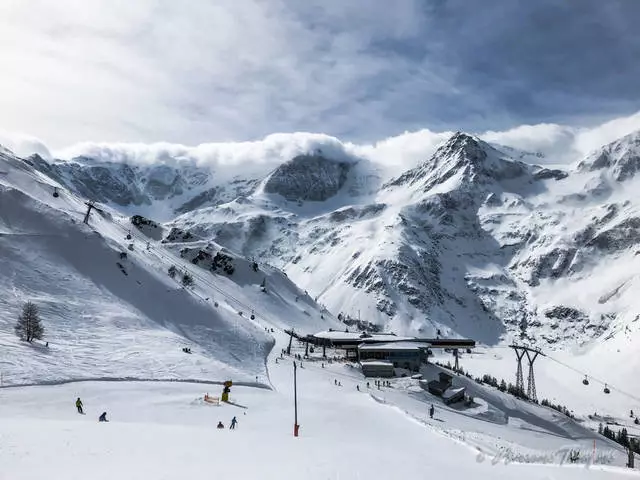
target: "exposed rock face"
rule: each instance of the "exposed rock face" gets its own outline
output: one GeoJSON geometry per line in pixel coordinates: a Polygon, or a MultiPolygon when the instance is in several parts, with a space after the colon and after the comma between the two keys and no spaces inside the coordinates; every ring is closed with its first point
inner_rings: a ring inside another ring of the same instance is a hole
{"type": "Polygon", "coordinates": [[[151,207],[160,203],[170,212],[171,217],[204,207],[215,206],[228,202],[241,195],[249,195],[258,185],[258,179],[240,179],[219,183],[212,171],[206,166],[201,167],[188,163],[172,165],[161,164],[144,166],[115,162],[99,161],[84,157],[78,157],[70,161],[61,161],[47,162],[36,154],[27,160],[37,169],[53,178],[69,189],[95,201],[144,212],[151,207]]]}
{"type": "Polygon", "coordinates": [[[351,164],[329,160],[321,155],[299,155],[288,162],[279,166],[273,174],[269,176],[264,185],[264,191],[268,193],[276,193],[291,201],[324,201],[336,195],[346,183],[351,164]]]}

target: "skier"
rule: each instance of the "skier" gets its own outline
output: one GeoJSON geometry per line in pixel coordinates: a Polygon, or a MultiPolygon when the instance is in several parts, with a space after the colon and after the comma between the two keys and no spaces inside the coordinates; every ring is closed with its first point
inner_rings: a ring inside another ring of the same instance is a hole
{"type": "Polygon", "coordinates": [[[435,409],[433,404],[431,404],[429,411],[430,418],[433,419],[433,414],[434,416],[435,409]]]}
{"type": "Polygon", "coordinates": [[[366,385],[368,389],[370,388],[370,384],[368,381],[366,385]]]}
{"type": "Polygon", "coordinates": [[[334,385],[336,385],[337,387],[338,381],[337,383],[337,379],[334,379],[334,385]]]}
{"type": "Polygon", "coordinates": [[[224,429],[224,426],[222,422],[220,420],[217,425],[217,429],[224,429]]]}
{"type": "Polygon", "coordinates": [[[234,416],[231,421],[230,429],[235,429],[236,424],[238,423],[236,417],[234,416]]]}
{"type": "Polygon", "coordinates": [[[83,404],[80,398],[81,397],[78,397],[75,404],[78,412],[79,414],[83,414],[83,404]]]}
{"type": "Polygon", "coordinates": [[[360,390],[359,385],[356,385],[357,390],[359,393],[360,390]]]}
{"type": "Polygon", "coordinates": [[[108,413],[104,412],[100,415],[99,420],[99,422],[108,422],[107,417],[106,419],[107,414],[108,413]]]}

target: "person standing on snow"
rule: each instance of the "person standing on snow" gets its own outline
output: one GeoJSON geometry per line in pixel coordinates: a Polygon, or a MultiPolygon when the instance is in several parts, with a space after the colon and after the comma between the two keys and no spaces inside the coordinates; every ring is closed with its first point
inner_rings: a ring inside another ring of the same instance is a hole
{"type": "Polygon", "coordinates": [[[235,429],[236,424],[238,423],[236,417],[234,416],[231,421],[230,428],[231,429],[235,429]]]}
{"type": "Polygon", "coordinates": [[[433,414],[434,416],[435,409],[433,404],[431,404],[429,411],[430,418],[433,419],[433,414]]]}
{"type": "Polygon", "coordinates": [[[107,418],[106,417],[107,413],[105,412],[104,412],[100,415],[99,420],[99,422],[108,422],[107,418]]]}
{"type": "Polygon", "coordinates": [[[78,397],[75,404],[78,412],[79,414],[83,414],[83,404],[80,398],[81,397],[78,397]]]}

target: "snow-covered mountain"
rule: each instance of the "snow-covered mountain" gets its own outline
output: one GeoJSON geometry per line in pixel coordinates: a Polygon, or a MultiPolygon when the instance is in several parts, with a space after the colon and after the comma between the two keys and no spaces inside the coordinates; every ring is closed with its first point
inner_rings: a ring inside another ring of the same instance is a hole
{"type": "Polygon", "coordinates": [[[254,263],[212,242],[160,243],[165,233],[162,226],[142,217],[133,219],[98,203],[87,224],[82,222],[87,208],[84,200],[30,165],[6,152],[0,152],[0,369],[3,385],[62,381],[66,379],[100,378],[185,379],[219,381],[233,377],[236,381],[269,383],[263,360],[273,345],[272,328],[323,329],[342,325],[278,269],[261,260],[254,263]],[[47,346],[22,342],[13,334],[13,326],[25,301],[32,301],[39,307],[46,330],[47,346]],[[191,277],[191,286],[184,287],[184,277],[191,277]],[[191,355],[183,353],[182,347],[190,347],[191,355]]]}
{"type": "Polygon", "coordinates": [[[290,277],[331,310],[386,325],[395,330],[432,335],[438,332],[472,337],[491,345],[511,337],[546,344],[579,345],[619,330],[634,329],[637,305],[631,292],[637,279],[632,269],[640,223],[636,196],[639,143],[638,133],[621,139],[562,171],[529,163],[540,155],[488,143],[459,132],[416,168],[390,176],[386,170],[364,158],[336,157],[318,150],[296,156],[269,172],[266,167],[246,171],[164,162],[142,166],[85,159],[48,163],[36,156],[29,160],[38,169],[77,192],[130,213],[139,212],[167,221],[168,242],[185,239],[180,233],[189,232],[190,241],[214,242],[248,258],[259,258],[283,269],[290,277]]]}
{"type": "Polygon", "coordinates": [[[257,168],[255,176],[222,175],[208,168],[198,167],[193,161],[181,160],[144,166],[78,156],[71,161],[58,161],[48,162],[38,155],[33,155],[26,160],[36,169],[82,196],[114,207],[122,211],[141,213],[160,220],[171,219],[176,215],[206,206],[216,206],[252,192],[261,176],[267,172],[263,169],[257,168]]]}

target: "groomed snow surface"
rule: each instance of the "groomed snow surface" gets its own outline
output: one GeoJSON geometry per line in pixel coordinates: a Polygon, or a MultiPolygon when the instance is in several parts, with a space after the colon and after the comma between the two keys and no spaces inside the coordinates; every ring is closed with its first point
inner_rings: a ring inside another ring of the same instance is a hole
{"type": "MultiPolygon", "coordinates": [[[[464,425],[466,417],[470,435],[478,444],[480,436],[472,434],[474,418],[437,404],[435,419],[427,419],[425,402],[420,415],[405,401],[416,401],[401,392],[410,379],[392,380],[393,388],[367,390],[364,379],[351,367],[336,362],[322,368],[319,362],[305,362],[298,370],[298,390],[300,437],[293,438],[292,360],[285,358],[276,362],[272,355],[268,365],[273,389],[232,386],[231,401],[235,404],[207,405],[202,400],[204,394],[219,395],[219,387],[188,383],[116,382],[82,382],[53,386],[16,387],[0,390],[0,480],[33,480],[45,478],[72,480],[129,479],[237,478],[242,479],[352,479],[427,478],[441,473],[462,478],[493,479],[583,479],[638,478],[637,474],[615,466],[509,463],[482,452],[464,439],[464,431],[457,440],[447,429],[447,424],[464,425]],[[79,396],[84,400],[86,416],[75,413],[74,400],[79,396]],[[108,412],[109,424],[98,423],[97,418],[102,411],[108,412]],[[235,432],[227,428],[233,415],[240,421],[235,432]],[[394,395],[405,399],[402,405],[391,403],[394,395]],[[224,422],[225,430],[215,429],[218,420],[224,422]],[[333,385],[338,378],[342,386],[333,385]]],[[[553,436],[541,432],[528,432],[522,421],[504,428],[502,433],[515,438],[530,435],[542,445],[553,436]]],[[[549,452],[562,443],[559,439],[547,446],[549,452]]],[[[275,349],[279,352],[285,336],[275,349]]]]}

